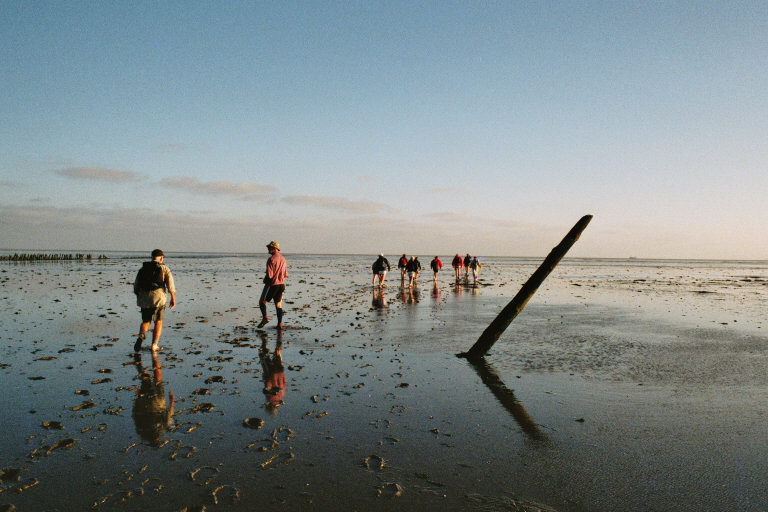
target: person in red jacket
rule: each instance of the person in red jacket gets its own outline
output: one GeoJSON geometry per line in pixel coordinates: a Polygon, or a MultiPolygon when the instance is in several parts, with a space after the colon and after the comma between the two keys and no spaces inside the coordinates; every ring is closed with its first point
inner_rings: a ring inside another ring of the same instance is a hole
{"type": "Polygon", "coordinates": [[[460,279],[461,272],[463,260],[462,260],[461,256],[457,253],[454,257],[452,261],[452,266],[455,272],[455,276],[457,281],[461,280],[460,279]]]}
{"type": "Polygon", "coordinates": [[[433,260],[431,261],[430,266],[434,273],[434,277],[433,278],[436,283],[438,273],[442,268],[442,263],[438,257],[439,256],[435,256],[433,260]]]}

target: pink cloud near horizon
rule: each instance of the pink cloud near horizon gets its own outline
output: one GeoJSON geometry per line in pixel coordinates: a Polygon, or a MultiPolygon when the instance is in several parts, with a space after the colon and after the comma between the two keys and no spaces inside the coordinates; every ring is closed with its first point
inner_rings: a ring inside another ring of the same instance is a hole
{"type": "Polygon", "coordinates": [[[160,180],[159,184],[165,187],[178,189],[204,195],[225,196],[232,196],[244,199],[266,199],[276,193],[277,189],[270,185],[264,185],[247,182],[235,183],[228,181],[202,182],[194,178],[186,177],[173,177],[160,180]]]}
{"type": "Polygon", "coordinates": [[[130,171],[124,171],[106,168],[96,167],[71,167],[60,169],[53,171],[54,173],[68,178],[96,181],[105,181],[117,183],[132,182],[140,181],[141,177],[137,174],[130,171]]]}

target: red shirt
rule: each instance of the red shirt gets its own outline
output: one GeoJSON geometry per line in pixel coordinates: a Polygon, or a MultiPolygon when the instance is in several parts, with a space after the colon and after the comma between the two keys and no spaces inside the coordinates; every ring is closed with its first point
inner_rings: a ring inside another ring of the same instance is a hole
{"type": "Polygon", "coordinates": [[[267,262],[266,273],[266,277],[268,281],[268,284],[275,285],[284,284],[287,273],[287,268],[285,258],[278,252],[271,255],[267,262]]]}

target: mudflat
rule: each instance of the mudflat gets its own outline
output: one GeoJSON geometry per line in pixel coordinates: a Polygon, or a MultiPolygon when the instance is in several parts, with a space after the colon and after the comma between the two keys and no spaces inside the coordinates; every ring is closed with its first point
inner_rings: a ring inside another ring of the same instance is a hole
{"type": "Polygon", "coordinates": [[[178,307],[166,313],[160,353],[132,352],[140,318],[131,285],[142,260],[119,255],[92,261],[0,262],[0,372],[3,384],[0,453],[0,505],[14,505],[17,510],[326,510],[768,510],[768,337],[762,322],[768,291],[766,262],[659,261],[567,259],[561,263],[480,364],[455,357],[469,348],[541,261],[534,258],[484,258],[478,286],[453,280],[450,270],[441,272],[435,287],[430,271],[421,272],[416,288],[401,287],[399,272],[389,273],[384,290],[370,287],[372,256],[289,255],[283,331],[273,322],[258,330],[258,300],[266,255],[166,255],[178,288],[178,307]],[[267,390],[281,372],[285,382],[276,393],[267,390]]]}

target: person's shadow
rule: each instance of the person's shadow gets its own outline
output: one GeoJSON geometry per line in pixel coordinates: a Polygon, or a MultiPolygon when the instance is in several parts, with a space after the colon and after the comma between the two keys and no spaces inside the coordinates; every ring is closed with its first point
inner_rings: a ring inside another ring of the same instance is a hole
{"type": "Polygon", "coordinates": [[[278,329],[274,352],[270,353],[268,346],[268,338],[266,333],[261,333],[262,340],[262,344],[259,350],[259,358],[263,372],[262,376],[263,382],[263,393],[265,396],[265,407],[268,412],[275,413],[280,406],[284,404],[284,399],[286,387],[286,380],[282,356],[282,332],[278,329]]]}
{"type": "Polygon", "coordinates": [[[162,379],[161,369],[156,352],[152,352],[152,374],[145,370],[139,353],[133,354],[140,382],[133,404],[132,416],[137,434],[145,441],[154,446],[160,443],[164,432],[171,427],[174,407],[174,394],[169,391],[169,403],[166,402],[162,379]]]}

